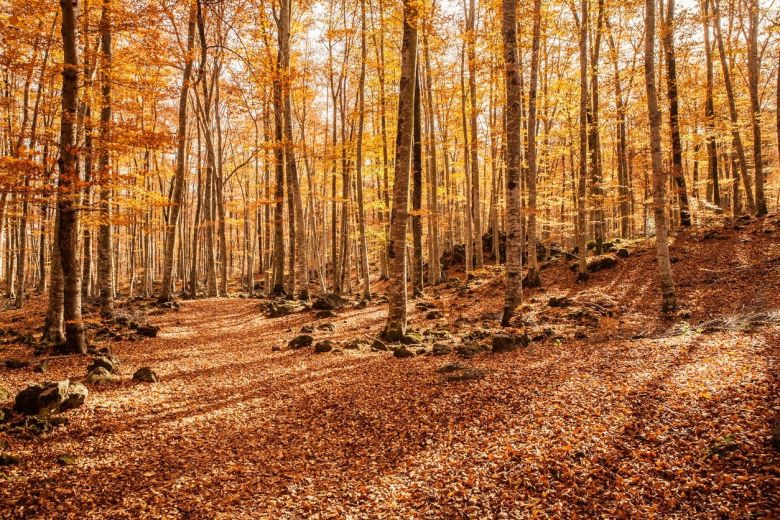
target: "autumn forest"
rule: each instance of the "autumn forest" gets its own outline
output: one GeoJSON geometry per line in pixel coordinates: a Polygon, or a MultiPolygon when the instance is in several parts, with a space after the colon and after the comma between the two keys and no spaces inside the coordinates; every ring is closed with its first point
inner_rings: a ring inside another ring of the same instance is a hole
{"type": "Polygon", "coordinates": [[[771,0],[221,0],[2,0],[0,21],[0,518],[770,518],[780,510],[780,11],[771,0]]]}

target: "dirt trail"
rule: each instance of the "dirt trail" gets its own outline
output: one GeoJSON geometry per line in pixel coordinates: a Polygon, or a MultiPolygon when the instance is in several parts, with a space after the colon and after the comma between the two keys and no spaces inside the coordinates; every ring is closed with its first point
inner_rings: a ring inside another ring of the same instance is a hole
{"type": "MultiPolygon", "coordinates": [[[[37,518],[409,518],[526,518],[537,512],[555,516],[672,517],[767,514],[780,508],[780,460],[768,441],[770,426],[779,416],[780,332],[776,326],[704,334],[693,327],[674,334],[658,333],[671,326],[656,317],[651,273],[652,254],[640,253],[611,272],[597,273],[587,287],[568,285],[565,265],[542,272],[547,291],[528,294],[528,314],[546,312],[546,297],[589,289],[615,295],[621,310],[583,338],[540,341],[523,350],[503,355],[481,354],[470,360],[427,356],[404,359],[366,349],[316,355],[311,349],[274,351],[314,319],[311,311],[273,320],[261,316],[258,300],[232,298],[184,302],[181,310],[153,318],[161,328],[160,338],[111,345],[122,362],[124,382],[109,388],[92,388],[86,405],[69,413],[70,424],[31,441],[0,434],[23,463],[0,470],[0,517],[37,518]],[[485,379],[447,384],[435,369],[451,360],[488,371],[485,379]],[[136,368],[151,365],[162,379],[157,385],[136,384],[128,379],[136,368]],[[728,436],[740,446],[726,457],[709,456],[711,446],[728,436]],[[54,460],[64,452],[75,456],[75,464],[61,468],[54,460]]],[[[679,241],[676,247],[689,249],[675,271],[681,290],[696,305],[691,323],[738,311],[746,296],[731,291],[753,291],[760,310],[777,309],[777,276],[763,264],[779,254],[763,243],[679,241]],[[745,286],[757,272],[765,273],[760,283],[745,286]],[[718,313],[713,298],[722,302],[718,313]]],[[[448,323],[462,316],[473,322],[500,297],[500,281],[485,276],[459,297],[457,287],[432,291],[428,300],[445,312],[448,323]]],[[[315,332],[315,339],[343,340],[378,332],[386,307],[371,305],[339,313],[334,332],[315,332]]],[[[15,392],[32,382],[84,374],[88,359],[69,357],[53,361],[49,374],[1,370],[2,385],[15,392]]],[[[416,326],[430,326],[419,311],[414,313],[416,326]]]]}

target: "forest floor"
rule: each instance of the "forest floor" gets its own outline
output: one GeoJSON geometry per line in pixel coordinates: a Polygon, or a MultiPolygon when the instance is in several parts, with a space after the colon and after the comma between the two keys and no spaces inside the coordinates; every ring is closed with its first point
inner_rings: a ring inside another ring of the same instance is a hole
{"type": "MultiPolygon", "coordinates": [[[[0,468],[0,518],[769,518],[780,512],[780,456],[771,433],[780,419],[780,217],[752,221],[727,221],[717,228],[677,234],[672,247],[673,266],[682,312],[670,321],[660,315],[654,250],[650,241],[632,245],[632,255],[577,286],[565,260],[542,270],[544,288],[524,292],[523,325],[535,342],[507,354],[468,351],[463,345],[489,343],[498,328],[503,286],[499,271],[489,268],[468,282],[441,284],[411,306],[411,325],[423,335],[426,354],[400,359],[369,347],[384,323],[386,304],[348,305],[330,319],[314,320],[314,310],[271,319],[261,312],[262,300],[235,298],[183,301],[180,311],[151,312],[148,319],[161,328],[158,338],[110,342],[110,349],[122,362],[122,382],[92,387],[84,406],[66,413],[70,423],[36,437],[0,431],[0,453],[15,453],[19,463],[0,468]],[[303,326],[332,323],[334,331],[315,329],[314,340],[332,339],[338,348],[328,353],[286,347],[303,326]],[[157,384],[136,383],[129,377],[140,366],[151,366],[161,378],[157,384]],[[431,353],[432,343],[452,347],[454,352],[439,356],[431,353]],[[439,371],[446,362],[467,367],[447,374],[439,371]],[[568,297],[561,308],[549,306],[550,297],[568,297]],[[426,319],[432,305],[444,315],[426,319]]],[[[6,404],[29,383],[83,376],[89,357],[52,356],[46,373],[0,367],[0,404],[6,404]]],[[[0,310],[0,326],[25,332],[41,325],[44,302],[40,299],[22,311],[0,310]]],[[[0,346],[0,357],[36,361],[29,346],[11,340],[0,346]]]]}

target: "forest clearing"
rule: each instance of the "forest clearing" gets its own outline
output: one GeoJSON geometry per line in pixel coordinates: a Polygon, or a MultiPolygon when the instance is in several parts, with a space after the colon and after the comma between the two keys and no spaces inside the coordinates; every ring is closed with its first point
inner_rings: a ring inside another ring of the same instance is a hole
{"type": "Polygon", "coordinates": [[[780,5],[770,0],[6,0],[0,2],[0,518],[563,519],[773,519],[780,514],[780,5]]]}

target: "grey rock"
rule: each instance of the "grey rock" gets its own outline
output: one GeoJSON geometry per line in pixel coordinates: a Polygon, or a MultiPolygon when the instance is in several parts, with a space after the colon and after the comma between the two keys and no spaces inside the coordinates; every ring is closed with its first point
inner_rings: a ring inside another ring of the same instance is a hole
{"type": "Polygon", "coordinates": [[[313,342],[313,337],[307,334],[303,334],[296,337],[289,341],[288,346],[295,349],[307,347],[311,346],[313,342]]]}
{"type": "Polygon", "coordinates": [[[147,366],[139,368],[133,375],[133,380],[141,382],[150,383],[156,383],[160,381],[157,375],[152,369],[152,368],[147,366]]]}

